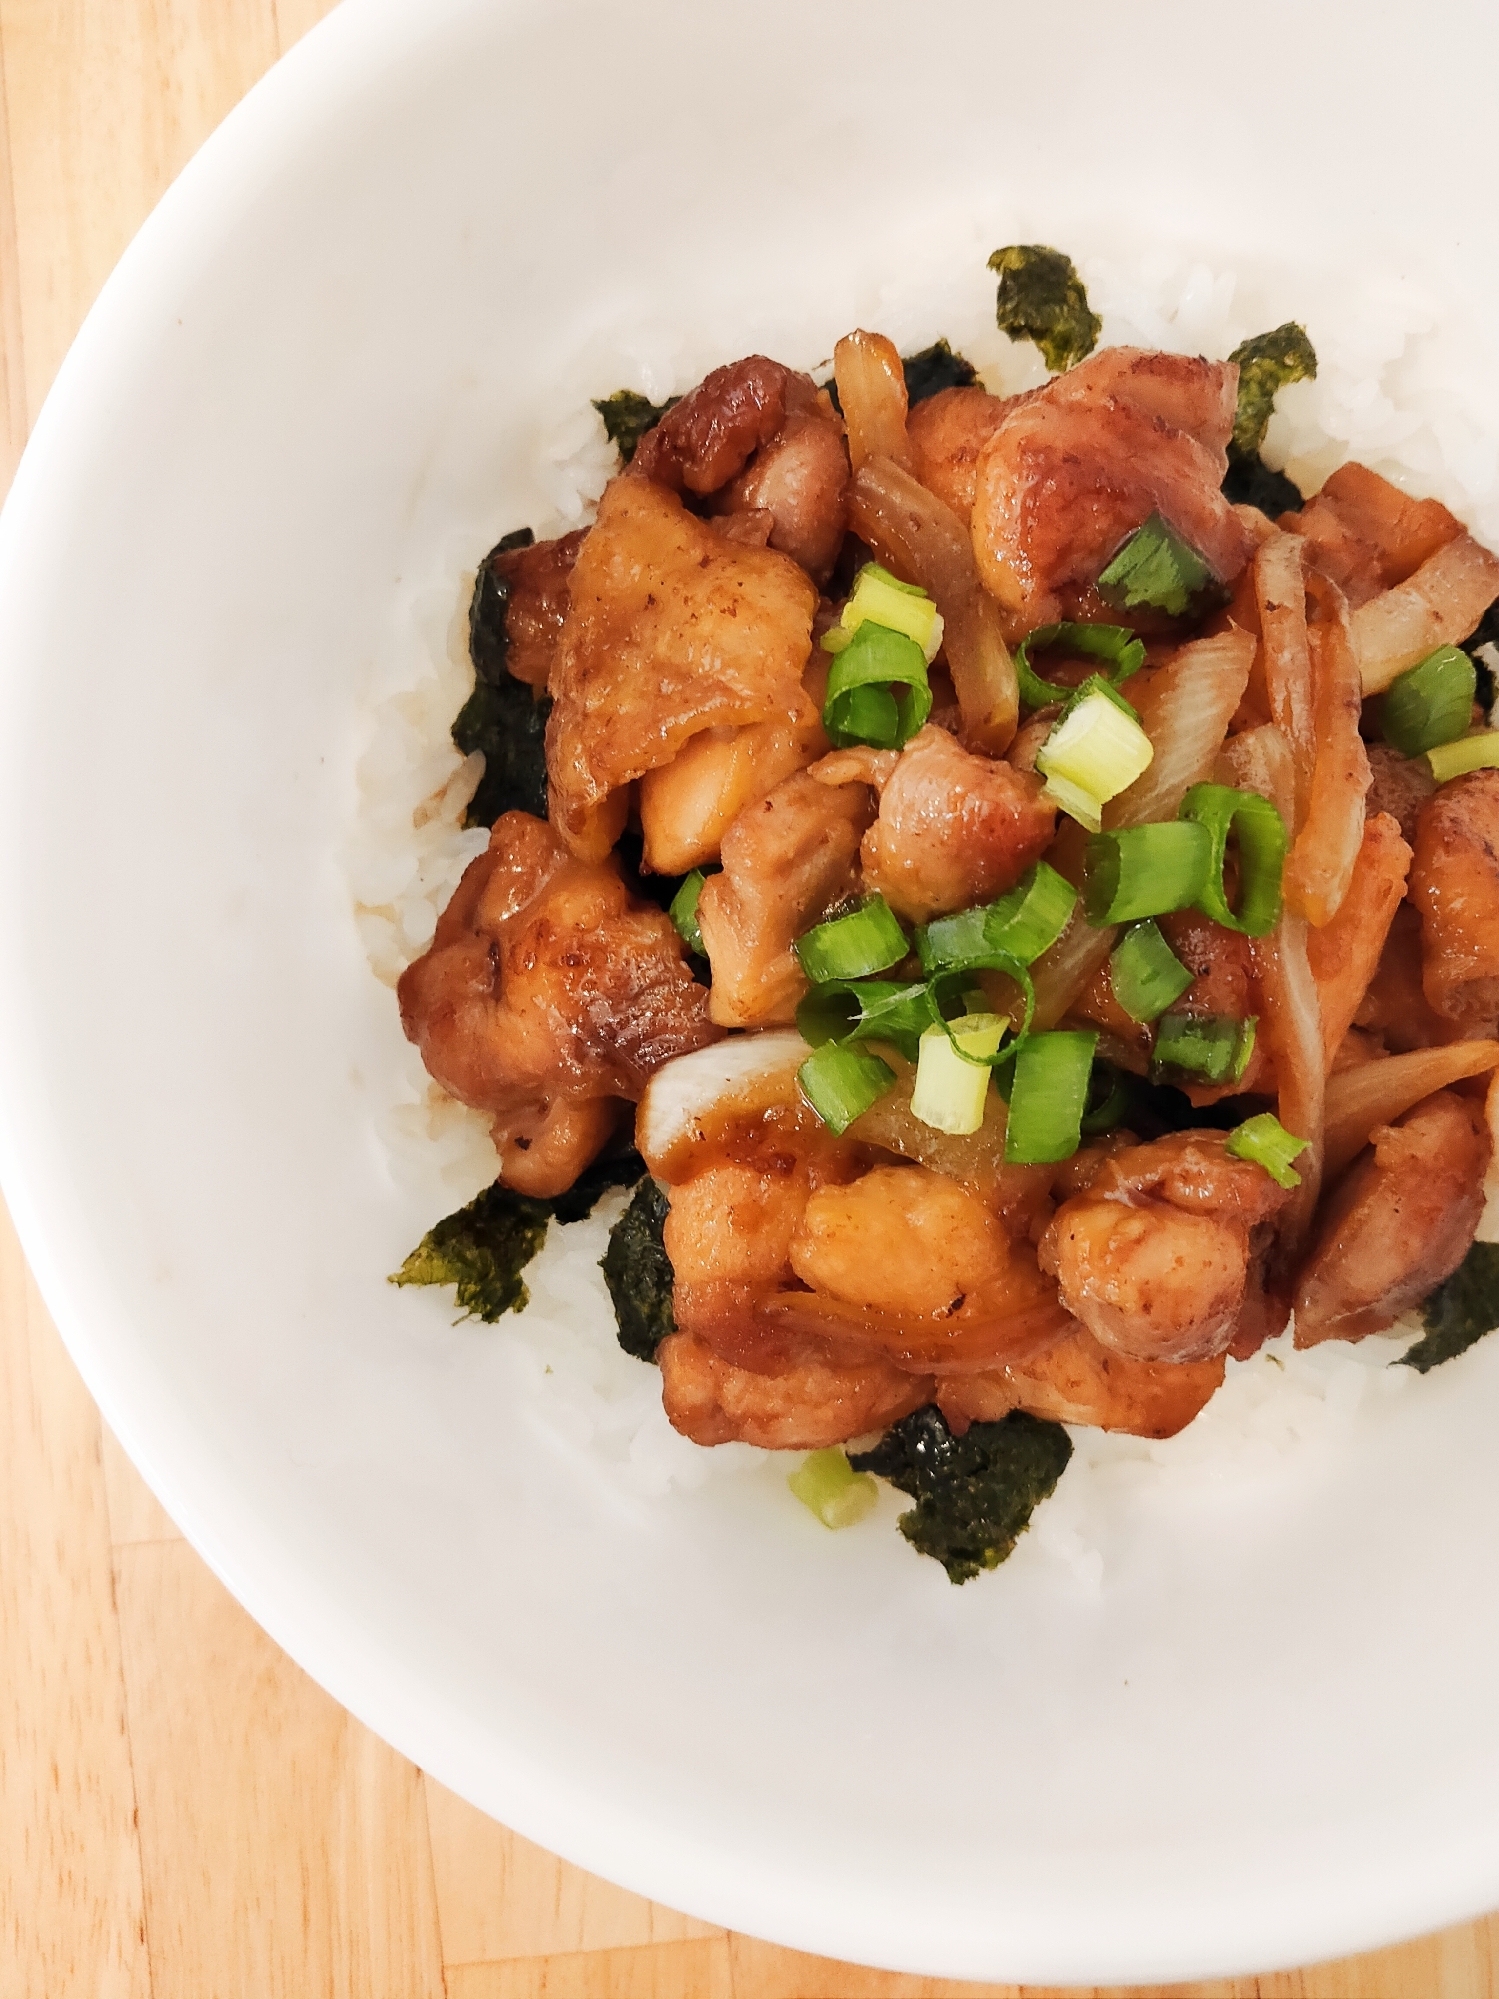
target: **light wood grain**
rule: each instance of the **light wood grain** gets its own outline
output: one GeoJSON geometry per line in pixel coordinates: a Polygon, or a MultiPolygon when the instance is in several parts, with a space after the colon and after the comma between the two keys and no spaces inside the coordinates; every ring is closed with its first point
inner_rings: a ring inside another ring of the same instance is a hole
{"type": "MultiPolygon", "coordinates": [[[[950,1984],[858,1969],[720,1932],[581,1874],[478,1814],[377,1742],[279,1653],[203,1567],[106,1432],[33,1291],[8,1224],[0,1215],[0,1999],[454,1999],[980,1999],[1020,1988],[950,1984]]],[[[0,0],[0,483],[4,483],[73,333],[116,258],[172,177],[265,67],[320,19],[326,0],[0,0]]],[[[1491,1919],[1375,1955],[1300,1972],[1176,1988],[1176,1999],[1499,1999],[1494,1966],[1499,1923],[1491,1919]]]]}

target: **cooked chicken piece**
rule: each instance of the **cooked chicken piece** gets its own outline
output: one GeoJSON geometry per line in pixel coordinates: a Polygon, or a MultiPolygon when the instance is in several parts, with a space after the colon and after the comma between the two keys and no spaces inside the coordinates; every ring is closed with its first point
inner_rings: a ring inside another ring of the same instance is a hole
{"type": "Polygon", "coordinates": [[[713,972],[711,1017],[722,1026],[747,1027],[789,1023],[808,984],[792,949],[793,942],[858,887],[858,844],[875,813],[872,796],[866,785],[822,786],[808,772],[798,772],[736,817],[722,839],[723,872],[707,879],[698,904],[698,921],[713,972]]]}
{"type": "Polygon", "coordinates": [[[609,483],[571,576],[571,604],[553,662],[550,685],[554,700],[546,741],[552,819],[571,848],[584,859],[602,860],[623,826],[628,784],[671,761],[690,738],[707,727],[779,723],[798,727],[816,718],[801,678],[809,657],[816,592],[806,575],[788,556],[736,544],[688,512],[677,497],[649,480],[625,475],[609,483]]]}
{"type": "Polygon", "coordinates": [[[1499,770],[1485,769],[1460,777],[1443,786],[1420,813],[1410,878],[1410,900],[1421,915],[1423,989],[1434,1011],[1469,1036],[1487,1037],[1499,1030],[1499,770]]]}
{"type": "MultiPolygon", "coordinates": [[[[1264,1006],[1250,940],[1193,910],[1164,915],[1158,925],[1177,957],[1194,975],[1194,982],[1168,1012],[1220,1016],[1241,1021],[1259,1018],[1264,1006]]],[[[1187,1091],[1194,1105],[1213,1102],[1226,1095],[1273,1089],[1272,1064],[1264,1047],[1257,1041],[1244,1076],[1235,1084],[1219,1087],[1190,1085],[1187,1091]]]]}
{"type": "Polygon", "coordinates": [[[1307,958],[1317,990],[1322,1020],[1325,1056],[1329,1069],[1364,999],[1376,971],[1397,910],[1404,894],[1412,854],[1392,817],[1382,814],[1368,818],[1349,889],[1335,917],[1324,927],[1307,929],[1307,958]]]}
{"type": "Polygon", "coordinates": [[[1045,852],[1055,830],[1056,810],[1043,798],[1040,780],[1005,763],[969,753],[944,730],[929,723],[907,744],[881,791],[878,819],[863,838],[861,854],[866,886],[882,893],[896,913],[915,922],[988,902],[1009,888],[1045,852]]]}
{"type": "Polygon", "coordinates": [[[997,1218],[957,1181],[918,1165],[876,1167],[846,1186],[825,1188],[812,1196],[791,1239],[790,1262],[797,1276],[811,1288],[847,1302],[925,1314],[955,1311],[968,1293],[1000,1277],[1009,1262],[1008,1244],[997,1218]]]}
{"type": "Polygon", "coordinates": [[[705,496],[715,492],[742,471],[755,452],[777,435],[785,416],[794,381],[803,386],[803,402],[816,396],[809,377],[797,377],[783,365],[759,354],[713,369],[696,388],[678,401],[640,440],[630,464],[631,476],[642,476],[673,491],[705,496]]]}
{"type": "Polygon", "coordinates": [[[675,1429],[703,1446],[739,1440],[769,1449],[806,1450],[829,1447],[889,1425],[932,1400],[933,1381],[875,1360],[845,1367],[808,1355],[787,1359],[778,1373],[750,1371],[721,1358],[707,1343],[689,1332],[677,1332],[663,1341],[656,1356],[663,1376],[663,1404],[675,1429]]]}
{"type": "Polygon", "coordinates": [[[906,420],[913,471],[922,484],[944,501],[967,524],[972,517],[977,463],[981,451],[1007,414],[1034,394],[1004,400],[974,385],[943,390],[919,403],[906,420]]]}
{"type": "Polygon", "coordinates": [[[642,776],[638,797],[646,866],[658,873],[677,876],[717,859],[725,830],[744,808],[764,797],[785,778],[812,763],[827,751],[827,739],[815,710],[800,723],[766,722],[746,728],[714,727],[691,737],[671,762],[642,776]]]}
{"type": "Polygon", "coordinates": [[[638,1100],[650,1075],[669,1059],[718,1037],[707,1016],[707,992],[691,978],[681,941],[665,912],[631,898],[612,861],[597,865],[576,861],[548,825],[513,811],[496,820],[487,852],[471,863],[439,922],[431,949],[404,972],[398,988],[403,1026],[435,1080],[461,1101],[490,1114],[505,1184],[537,1196],[562,1192],[615,1131],[624,1101],[638,1100]]]}
{"type": "Polygon", "coordinates": [[[1407,758],[1391,745],[1377,742],[1366,745],[1372,781],[1365,802],[1366,817],[1372,819],[1382,814],[1396,821],[1404,842],[1413,847],[1420,813],[1437,788],[1428,763],[1421,757],[1407,758]]]}
{"type": "Polygon", "coordinates": [[[1409,578],[1437,549],[1463,532],[1461,522],[1436,500],[1413,500],[1388,481],[1358,463],[1348,463],[1332,473],[1316,496],[1298,513],[1284,515],[1281,525],[1307,538],[1316,567],[1341,587],[1350,605],[1355,607],[1409,578]]]}
{"type": "Polygon", "coordinates": [[[507,597],[504,619],[506,641],[505,665],[513,677],[545,690],[555,649],[570,604],[569,578],[588,530],[582,528],[561,537],[520,548],[493,552],[486,560],[485,569],[507,597]]]}
{"type": "Polygon", "coordinates": [[[839,554],[847,523],[847,491],[851,472],[841,423],[824,397],[808,406],[789,408],[778,432],[757,451],[744,470],[713,496],[709,512],[729,518],[756,511],[770,516],[769,545],[793,557],[819,584],[826,581],[839,554]]]}
{"type": "Polygon", "coordinates": [[[1452,1272],[1470,1247],[1484,1204],[1482,1184],[1492,1149],[1481,1103],[1441,1091],[1393,1124],[1374,1131],[1372,1152],[1362,1156],[1326,1203],[1312,1253],[1301,1273],[1295,1296],[1296,1345],[1308,1346],[1330,1338],[1356,1339],[1385,1329],[1452,1272]]]}
{"type": "Polygon", "coordinates": [[[1091,586],[1125,539],[1157,511],[1198,551],[1221,582],[1233,582],[1253,548],[1251,536],[1220,492],[1234,412],[1237,370],[1231,365],[1122,348],[1106,350],[1056,379],[1001,421],[978,458],[972,521],[975,553],[982,579],[1019,633],[1060,617],[1068,586],[1091,586]]]}
{"type": "Polygon", "coordinates": [[[1355,1013],[1355,1026],[1377,1037],[1388,1051],[1397,1053],[1436,1046],[1462,1037],[1462,1030],[1438,1014],[1428,1001],[1422,982],[1422,923],[1417,909],[1409,895],[1395,910],[1377,968],[1355,1013]]]}
{"type": "Polygon", "coordinates": [[[1038,1246],[1041,1268],[1057,1275],[1063,1303],[1103,1345],[1140,1361],[1206,1361],[1227,1349],[1245,1297],[1251,1266],[1251,1234],[1289,1198],[1259,1165],[1227,1154],[1221,1133],[1181,1132],[1106,1159],[1089,1190],[1061,1206],[1038,1246]]]}
{"type": "Polygon", "coordinates": [[[1045,1419],[1154,1438],[1174,1436],[1198,1414],[1225,1379],[1225,1357],[1195,1362],[1156,1362],[1140,1360],[1107,1349],[1080,1325],[1053,1346],[1030,1359],[984,1374],[938,1379],[936,1399],[950,1422],[955,1415],[974,1421],[995,1421],[1015,1407],[1045,1419]]]}

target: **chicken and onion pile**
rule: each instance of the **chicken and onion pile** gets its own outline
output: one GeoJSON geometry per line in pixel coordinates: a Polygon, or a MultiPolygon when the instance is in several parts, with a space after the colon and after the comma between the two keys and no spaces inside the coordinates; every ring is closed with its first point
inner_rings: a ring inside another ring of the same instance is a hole
{"type": "Polygon", "coordinates": [[[653,1346],[670,1422],[693,1440],[817,1452],[917,1422],[947,1450],[1010,1416],[1168,1437],[1194,1418],[1238,1359],[1293,1324],[1298,1345],[1382,1332],[1454,1274],[1473,1244],[1492,1147],[1485,1092],[1499,1064],[1499,745],[1476,698],[1499,563],[1447,510],[1348,463],[1310,500],[1256,459],[1270,400],[1261,359],[1300,331],[1284,327],[1225,363],[1116,346],[1092,351],[1029,393],[995,397],[942,345],[946,388],[865,330],[838,342],[830,386],[758,354],[721,368],[641,427],[590,528],[547,543],[510,535],[483,568],[473,614],[481,696],[544,756],[544,810],[504,809],[399,993],[403,1025],[439,1085],[490,1119],[505,1191],[537,1212],[645,1161],[628,1226],[669,1267],[653,1346]]]}

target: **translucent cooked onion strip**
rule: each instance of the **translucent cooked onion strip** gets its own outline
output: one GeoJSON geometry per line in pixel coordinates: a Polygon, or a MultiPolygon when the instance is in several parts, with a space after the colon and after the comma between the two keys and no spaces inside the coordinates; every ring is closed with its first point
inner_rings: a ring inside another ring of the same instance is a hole
{"type": "Polygon", "coordinates": [[[995,756],[1008,748],[1018,723],[1019,697],[1015,669],[1002,635],[999,608],[980,585],[970,531],[952,510],[922,485],[887,453],[860,464],[850,490],[849,523],[885,566],[929,592],[944,622],[943,648],[969,742],[995,756]]]}
{"type": "Polygon", "coordinates": [[[1334,918],[1349,888],[1364,832],[1364,803],[1372,776],[1360,732],[1362,685],[1358,659],[1353,647],[1347,604],[1339,588],[1314,572],[1308,579],[1308,591],[1317,613],[1308,629],[1313,687],[1315,738],[1310,780],[1303,799],[1303,815],[1285,868],[1284,889],[1288,908],[1320,929],[1334,918]]]}
{"type": "Polygon", "coordinates": [[[1439,646],[1457,644],[1476,627],[1485,610],[1499,595],[1499,559],[1464,532],[1437,549],[1406,581],[1359,606],[1350,617],[1352,641],[1360,663],[1364,696],[1384,691],[1401,674],[1421,661],[1439,646]]]}
{"type": "Polygon", "coordinates": [[[1377,1128],[1388,1124],[1437,1091],[1459,1080],[1499,1068],[1499,1041],[1481,1040],[1459,1042],[1381,1058],[1328,1078],[1324,1138],[1325,1172],[1332,1178],[1350,1164],[1377,1128]]]}
{"type": "Polygon", "coordinates": [[[839,341],[834,350],[834,373],[848,441],[851,464],[856,473],[872,458],[885,458],[908,470],[912,461],[906,428],[908,393],[899,352],[887,337],[857,329],[839,341]]]}
{"type": "Polygon", "coordinates": [[[1278,531],[1267,538],[1255,555],[1254,584],[1262,637],[1262,665],[1271,718],[1281,731],[1293,756],[1294,810],[1286,819],[1293,833],[1299,830],[1310,791],[1316,749],[1311,657],[1306,608],[1305,543],[1300,536],[1278,531]]]}

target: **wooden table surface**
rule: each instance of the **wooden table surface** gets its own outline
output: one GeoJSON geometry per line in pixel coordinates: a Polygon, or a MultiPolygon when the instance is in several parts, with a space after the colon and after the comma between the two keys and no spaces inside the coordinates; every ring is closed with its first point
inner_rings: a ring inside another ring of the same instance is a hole
{"type": "MultiPolygon", "coordinates": [[[[98,1418],[30,1280],[9,1225],[0,1214],[0,1995],[8,1999],[573,1999],[919,1999],[1016,1991],[899,1977],[822,1961],[705,1926],[584,1875],[482,1817],[371,1736],[288,1661],[227,1595],[154,1501],[98,1418]]],[[[327,0],[0,0],[0,486],[5,485],[63,353],[103,279],[167,183],[254,80],[326,10],[327,0]]],[[[1227,1999],[1499,1999],[1499,1917],[1378,1954],[1299,1972],[1178,1989],[1227,1999]]]]}

